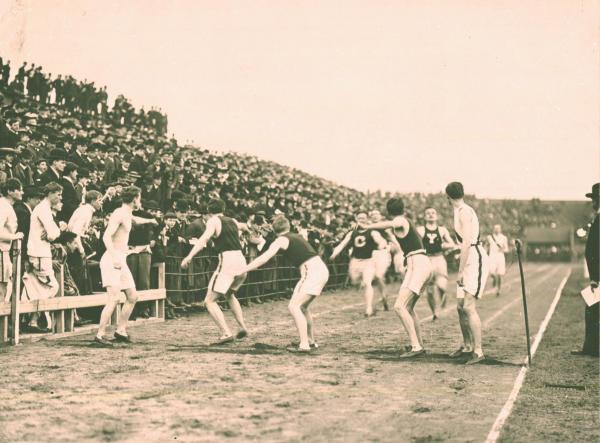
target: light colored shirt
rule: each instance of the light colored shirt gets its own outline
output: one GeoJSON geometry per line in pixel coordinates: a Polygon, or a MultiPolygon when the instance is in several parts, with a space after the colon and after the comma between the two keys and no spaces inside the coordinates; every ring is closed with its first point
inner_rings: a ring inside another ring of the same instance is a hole
{"type": "Polygon", "coordinates": [[[78,207],[73,213],[69,220],[68,225],[68,230],[78,235],[78,236],[82,236],[86,234],[88,230],[92,220],[95,210],[91,204],[85,204],[85,205],[78,207]]]}
{"type": "Polygon", "coordinates": [[[43,199],[34,209],[31,215],[31,223],[27,247],[28,255],[32,257],[52,258],[50,241],[57,239],[60,235],[60,229],[54,220],[50,202],[48,199],[43,199]],[[42,239],[42,234],[46,234],[47,240],[42,239]]]}
{"type": "Polygon", "coordinates": [[[490,255],[497,254],[503,254],[508,251],[508,241],[507,237],[503,234],[492,234],[488,237],[488,241],[490,249],[489,251],[490,255]]]}
{"type": "MultiPolygon", "coordinates": [[[[0,231],[11,234],[16,234],[18,227],[17,217],[11,202],[7,198],[1,196],[0,201],[0,231]]],[[[0,251],[9,251],[11,246],[12,241],[8,241],[0,240],[0,251]]]]}
{"type": "Polygon", "coordinates": [[[480,229],[477,215],[472,207],[463,202],[458,207],[454,208],[454,224],[455,230],[462,240],[461,243],[466,244],[473,245],[479,242],[480,229]],[[468,222],[470,225],[470,238],[465,238],[464,228],[468,222]]]}

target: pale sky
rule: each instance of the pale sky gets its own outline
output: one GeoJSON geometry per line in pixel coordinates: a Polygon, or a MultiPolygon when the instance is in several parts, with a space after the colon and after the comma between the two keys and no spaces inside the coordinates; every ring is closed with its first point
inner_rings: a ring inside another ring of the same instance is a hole
{"type": "Polygon", "coordinates": [[[580,199],[600,177],[600,109],[599,2],[582,0],[522,1],[252,1],[164,1],[0,0],[0,55],[18,65],[24,60],[42,65],[46,72],[69,74],[107,86],[112,98],[122,92],[137,106],[159,106],[169,114],[170,129],[182,143],[188,139],[205,148],[246,152],[287,164],[361,190],[376,190],[438,192],[451,180],[462,180],[467,191],[485,197],[580,199]]]}

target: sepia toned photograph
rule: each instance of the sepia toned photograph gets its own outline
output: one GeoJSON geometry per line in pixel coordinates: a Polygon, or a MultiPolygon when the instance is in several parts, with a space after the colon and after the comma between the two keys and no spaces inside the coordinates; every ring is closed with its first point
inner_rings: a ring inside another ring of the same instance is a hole
{"type": "Polygon", "coordinates": [[[463,1],[367,0],[0,0],[0,442],[140,442],[389,442],[574,443],[600,440],[600,0],[463,1]]]}

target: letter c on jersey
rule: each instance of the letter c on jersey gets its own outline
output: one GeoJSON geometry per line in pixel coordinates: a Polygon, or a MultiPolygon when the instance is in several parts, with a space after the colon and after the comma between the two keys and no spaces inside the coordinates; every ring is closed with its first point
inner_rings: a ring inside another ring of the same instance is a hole
{"type": "Polygon", "coordinates": [[[354,241],[354,246],[358,248],[364,247],[366,244],[366,240],[365,236],[357,236],[354,241]]]}

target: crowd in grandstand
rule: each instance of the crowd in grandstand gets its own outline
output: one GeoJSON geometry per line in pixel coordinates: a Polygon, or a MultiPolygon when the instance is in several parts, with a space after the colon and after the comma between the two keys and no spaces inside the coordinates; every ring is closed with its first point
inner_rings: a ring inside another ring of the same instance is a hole
{"type": "MultiPolygon", "coordinates": [[[[71,293],[88,294],[98,288],[99,280],[94,264],[103,252],[102,233],[107,214],[120,205],[119,195],[126,186],[135,185],[142,189],[142,208],[139,215],[159,219],[159,225],[138,227],[132,232],[130,243],[139,253],[131,256],[130,266],[134,272],[138,289],[148,289],[151,284],[150,266],[154,263],[166,262],[173,275],[167,283],[171,300],[182,305],[194,300],[183,297],[185,288],[198,287],[197,274],[191,266],[187,277],[180,274],[179,261],[169,259],[185,256],[191,247],[190,241],[203,233],[207,201],[218,196],[226,202],[228,214],[250,226],[250,234],[245,235],[244,244],[248,255],[255,256],[272,235],[267,220],[277,213],[285,214],[292,222],[294,230],[306,236],[321,254],[328,254],[333,244],[347,232],[357,210],[383,207],[390,194],[376,193],[368,194],[324,180],[295,169],[242,154],[217,152],[179,144],[175,138],[167,136],[168,125],[167,116],[159,110],[136,110],[125,97],[119,95],[110,107],[106,87],[100,88],[89,80],[79,81],[70,76],[46,74],[41,66],[25,63],[17,68],[0,57],[0,184],[8,183],[11,178],[19,179],[24,191],[23,202],[15,205],[19,220],[19,231],[27,234],[27,216],[48,193],[48,183],[58,183],[62,188],[62,203],[53,207],[55,218],[61,230],[76,232],[78,240],[69,237],[67,253],[55,255],[55,261],[66,261],[70,268],[71,293]],[[80,223],[84,211],[93,212],[92,223],[80,223]]],[[[549,226],[553,221],[553,209],[535,202],[494,201],[470,197],[469,201],[481,217],[482,231],[489,234],[494,223],[503,223],[504,231],[511,237],[519,235],[521,227],[531,224],[549,226]]],[[[438,209],[442,222],[450,226],[452,210],[444,194],[416,194],[402,194],[414,223],[420,224],[424,209],[431,206],[438,209]]],[[[55,244],[54,249],[64,251],[65,247],[55,244]]]]}

